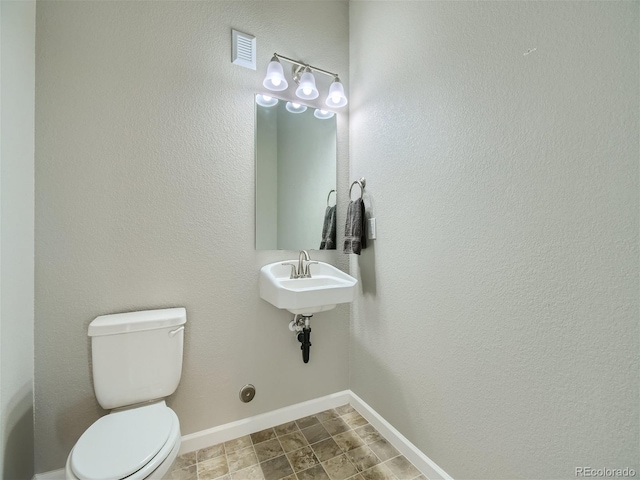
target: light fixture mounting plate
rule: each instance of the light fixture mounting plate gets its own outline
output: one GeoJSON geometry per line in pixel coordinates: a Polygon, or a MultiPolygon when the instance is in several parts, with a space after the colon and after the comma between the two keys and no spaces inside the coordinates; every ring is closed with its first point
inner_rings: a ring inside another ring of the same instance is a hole
{"type": "Polygon", "coordinates": [[[297,85],[299,85],[301,77],[307,67],[303,65],[299,65],[293,64],[292,67],[292,77],[294,81],[297,85]]]}

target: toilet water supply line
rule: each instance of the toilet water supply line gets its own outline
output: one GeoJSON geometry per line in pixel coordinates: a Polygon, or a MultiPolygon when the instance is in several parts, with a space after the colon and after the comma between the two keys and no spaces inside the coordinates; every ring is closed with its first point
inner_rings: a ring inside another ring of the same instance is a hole
{"type": "Polygon", "coordinates": [[[303,363],[309,363],[309,352],[311,344],[310,339],[311,328],[310,327],[310,321],[311,315],[307,316],[300,314],[295,314],[293,319],[289,324],[289,329],[296,334],[298,340],[301,344],[301,348],[303,357],[303,363]]]}

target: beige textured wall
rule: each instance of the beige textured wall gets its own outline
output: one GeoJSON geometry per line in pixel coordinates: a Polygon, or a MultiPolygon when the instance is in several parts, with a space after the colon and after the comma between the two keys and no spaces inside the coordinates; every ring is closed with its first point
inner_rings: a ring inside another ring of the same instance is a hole
{"type": "Polygon", "coordinates": [[[35,1],[1,1],[0,6],[0,63],[1,67],[0,82],[0,134],[1,138],[0,161],[0,465],[0,479],[27,479],[33,476],[33,387],[34,297],[34,94],[35,68],[35,1]]]}
{"type": "Polygon", "coordinates": [[[350,387],[456,479],[574,478],[574,466],[639,468],[638,322],[639,140],[639,2],[357,2],[350,3],[351,102],[350,107],[350,166],[353,179],[364,174],[378,225],[378,241],[351,265],[362,281],[362,293],[353,306],[350,387]]]}
{"type": "MultiPolygon", "coordinates": [[[[303,365],[298,342],[287,328],[291,315],[267,304],[258,297],[258,270],[264,264],[292,257],[294,252],[254,251],[254,92],[260,87],[266,66],[273,51],[340,72],[348,83],[348,7],[346,2],[68,2],[48,1],[37,4],[36,115],[36,472],[62,467],[67,454],[80,434],[103,413],[94,399],[90,373],[87,325],[98,314],[159,307],[186,306],[188,314],[183,375],[179,388],[168,402],[178,415],[185,434],[345,389],[348,381],[348,305],[320,315],[313,322],[311,363],[303,365]],[[253,71],[230,64],[231,27],[257,35],[259,71],[253,71]],[[238,400],[239,388],[250,381],[258,390],[253,403],[243,404],[238,400]]],[[[343,191],[347,183],[348,117],[343,113],[338,120],[338,182],[343,191]]],[[[345,257],[326,251],[312,256],[347,267],[345,257]]]]}

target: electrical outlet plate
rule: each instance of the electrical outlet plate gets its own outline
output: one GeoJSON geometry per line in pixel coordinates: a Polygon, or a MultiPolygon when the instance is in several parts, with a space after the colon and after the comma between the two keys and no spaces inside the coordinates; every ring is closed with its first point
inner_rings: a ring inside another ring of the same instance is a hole
{"type": "Polygon", "coordinates": [[[367,238],[373,240],[377,239],[376,223],[376,219],[374,218],[369,218],[367,222],[367,238]]]}

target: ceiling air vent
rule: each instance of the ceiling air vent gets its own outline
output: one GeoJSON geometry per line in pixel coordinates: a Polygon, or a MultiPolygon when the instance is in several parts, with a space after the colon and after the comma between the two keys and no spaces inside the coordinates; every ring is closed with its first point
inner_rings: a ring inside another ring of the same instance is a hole
{"type": "Polygon", "coordinates": [[[232,63],[238,65],[255,70],[256,70],[256,39],[254,36],[234,30],[232,30],[232,63]]]}

